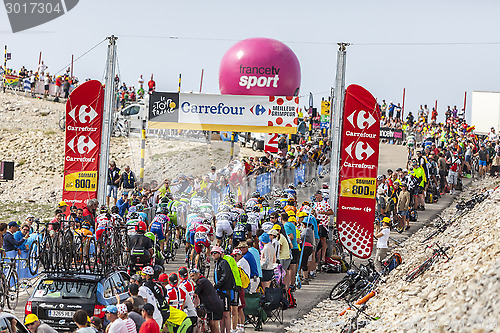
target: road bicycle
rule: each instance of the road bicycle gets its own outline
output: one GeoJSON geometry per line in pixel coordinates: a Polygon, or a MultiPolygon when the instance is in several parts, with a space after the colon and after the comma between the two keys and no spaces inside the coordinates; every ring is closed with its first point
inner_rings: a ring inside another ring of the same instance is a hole
{"type": "Polygon", "coordinates": [[[367,285],[379,280],[379,275],[376,271],[372,260],[368,260],[368,264],[362,264],[358,267],[352,262],[352,268],[348,270],[344,278],[333,287],[329,295],[330,300],[334,300],[345,299],[350,301],[355,300],[361,296],[367,285]]]}
{"type": "Polygon", "coordinates": [[[176,253],[176,247],[177,249],[175,242],[176,228],[173,224],[169,223],[167,227],[169,231],[165,233],[169,235],[165,245],[163,253],[165,261],[168,265],[169,260],[174,261],[176,253]]]}
{"type": "Polygon", "coordinates": [[[447,258],[446,262],[452,259],[452,256],[447,256],[449,255],[445,252],[451,247],[447,246],[441,247],[437,242],[427,248],[433,248],[435,245],[438,248],[433,250],[433,254],[419,266],[411,271],[405,276],[404,281],[411,282],[421,275],[428,269],[442,256],[447,258]]]}
{"type": "Polygon", "coordinates": [[[1,269],[0,274],[0,312],[6,303],[9,309],[14,310],[18,304],[19,290],[19,283],[18,274],[16,268],[16,258],[3,258],[0,264],[1,269]]]}
{"type": "Polygon", "coordinates": [[[342,333],[351,333],[356,331],[368,325],[372,321],[378,320],[380,317],[373,317],[365,313],[368,306],[364,303],[357,307],[353,303],[348,302],[349,307],[356,310],[356,312],[342,328],[340,331],[342,333]],[[362,314],[367,320],[359,320],[359,318],[362,314]]]}

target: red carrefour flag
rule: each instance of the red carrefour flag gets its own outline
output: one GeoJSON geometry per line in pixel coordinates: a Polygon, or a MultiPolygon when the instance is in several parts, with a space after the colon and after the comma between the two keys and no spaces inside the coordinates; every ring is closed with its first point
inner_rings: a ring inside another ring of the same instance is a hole
{"type": "Polygon", "coordinates": [[[102,119],[104,90],[101,83],[95,79],[82,84],[72,92],[66,104],[66,125],[65,158],[63,193],[63,200],[70,204],[74,204],[79,207],[83,207],[86,200],[96,198],[97,194],[98,181],[99,159],[101,140],[102,119]]]}
{"type": "Polygon", "coordinates": [[[380,120],[378,105],[374,97],[363,87],[356,85],[350,85],[346,90],[343,119],[341,153],[337,222],[337,226],[341,243],[352,254],[361,258],[370,258],[373,246],[373,236],[375,212],[376,179],[377,175],[379,150],[380,120]]]}

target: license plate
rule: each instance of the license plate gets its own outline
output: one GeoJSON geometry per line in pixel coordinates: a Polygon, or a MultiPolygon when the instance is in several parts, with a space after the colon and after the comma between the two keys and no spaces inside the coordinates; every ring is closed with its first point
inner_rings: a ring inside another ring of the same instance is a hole
{"type": "Polygon", "coordinates": [[[48,310],[48,315],[49,317],[68,318],[72,318],[72,317],[74,313],[73,311],[55,310],[48,310]]]}

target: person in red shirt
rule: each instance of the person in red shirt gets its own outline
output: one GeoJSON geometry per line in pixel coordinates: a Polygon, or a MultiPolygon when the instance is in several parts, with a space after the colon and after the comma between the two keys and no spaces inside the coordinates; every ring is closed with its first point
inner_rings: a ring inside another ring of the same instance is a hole
{"type": "Polygon", "coordinates": [[[145,321],[141,326],[139,332],[140,333],[159,333],[160,329],[158,324],[153,318],[154,308],[152,304],[147,303],[143,305],[142,310],[142,315],[145,320],[145,321]]]}
{"type": "Polygon", "coordinates": [[[155,81],[153,79],[153,75],[152,73],[150,81],[148,83],[148,89],[149,89],[148,93],[150,94],[155,91],[156,85],[155,81]]]}
{"type": "Polygon", "coordinates": [[[55,81],[56,90],[55,95],[57,100],[59,99],[62,89],[62,77],[58,75],[55,81]]]}
{"type": "Polygon", "coordinates": [[[180,267],[178,271],[178,274],[180,278],[179,286],[184,288],[192,298],[193,298],[195,285],[194,284],[189,278],[189,273],[187,268],[185,267],[180,267]]]}

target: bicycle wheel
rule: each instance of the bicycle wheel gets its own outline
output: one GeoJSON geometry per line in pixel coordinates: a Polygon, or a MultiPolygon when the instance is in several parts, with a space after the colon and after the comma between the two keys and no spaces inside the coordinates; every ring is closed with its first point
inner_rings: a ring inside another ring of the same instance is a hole
{"type": "Polygon", "coordinates": [[[63,118],[60,118],[58,124],[61,130],[65,130],[66,121],[65,117],[61,117],[63,118]]]}
{"type": "Polygon", "coordinates": [[[64,234],[61,240],[62,240],[62,247],[61,245],[62,252],[61,256],[63,261],[63,265],[64,269],[69,270],[73,267],[73,233],[71,230],[67,230],[64,234]]]}
{"type": "Polygon", "coordinates": [[[7,286],[3,272],[0,272],[0,312],[2,312],[6,302],[6,298],[7,292],[6,294],[7,286]]]}
{"type": "Polygon", "coordinates": [[[330,293],[330,300],[336,300],[340,299],[345,296],[348,292],[351,286],[351,281],[347,279],[344,279],[336,284],[332,289],[330,293]]]}
{"type": "Polygon", "coordinates": [[[429,259],[422,264],[411,272],[405,277],[405,281],[410,282],[414,281],[414,280],[425,272],[432,263],[433,262],[429,259]]]}
{"type": "Polygon", "coordinates": [[[7,303],[8,308],[12,310],[14,310],[16,307],[18,303],[19,292],[18,283],[18,275],[16,271],[12,270],[10,274],[8,275],[8,279],[6,282],[8,286],[7,303]]]}
{"type": "Polygon", "coordinates": [[[52,237],[46,235],[45,240],[40,243],[40,251],[41,263],[45,271],[52,270],[53,270],[53,260],[52,255],[53,257],[52,246],[52,237]]]}
{"type": "Polygon", "coordinates": [[[40,259],[40,248],[38,244],[38,241],[34,241],[30,246],[28,254],[28,265],[29,271],[32,276],[36,276],[38,272],[38,267],[40,259]]]}
{"type": "Polygon", "coordinates": [[[87,252],[84,255],[86,268],[92,273],[97,272],[98,259],[97,258],[97,248],[95,238],[92,237],[87,239],[85,247],[85,251],[83,252],[87,252]]]}
{"type": "Polygon", "coordinates": [[[84,270],[84,247],[83,242],[81,237],[77,236],[75,236],[73,244],[72,254],[74,265],[76,271],[80,271],[84,270]]]}

